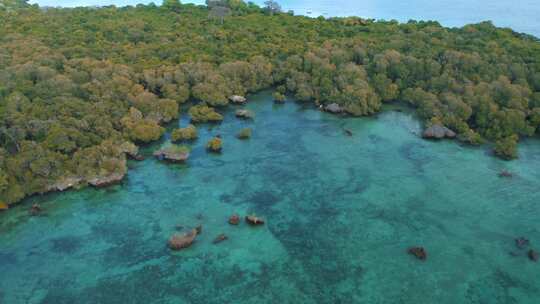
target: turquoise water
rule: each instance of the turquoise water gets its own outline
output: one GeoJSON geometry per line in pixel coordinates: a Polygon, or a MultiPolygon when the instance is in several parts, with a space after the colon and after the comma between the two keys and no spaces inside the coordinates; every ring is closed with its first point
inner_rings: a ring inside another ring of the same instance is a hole
{"type": "MultiPolygon", "coordinates": [[[[326,17],[335,16],[349,16],[353,15],[368,18],[392,20],[393,19],[406,23],[409,19],[422,20],[435,20],[446,26],[454,27],[489,20],[493,21],[497,26],[509,27],[519,32],[523,32],[540,37],[540,6],[537,0],[406,0],[399,1],[391,0],[364,0],[360,1],[354,0],[278,0],[284,10],[294,10],[296,14],[306,15],[316,17],[321,15],[326,17]]],[[[43,6],[74,6],[107,5],[114,4],[120,6],[152,2],[147,0],[31,0],[30,3],[38,3],[43,6]]],[[[186,0],[181,3],[191,3],[204,4],[205,0],[186,0]]],[[[264,0],[252,1],[263,6],[264,0]]],[[[153,2],[158,4],[163,1],[158,0],[153,2]]]]}
{"type": "MultiPolygon", "coordinates": [[[[123,184],[100,190],[88,189],[34,198],[0,216],[0,303],[432,303],[540,303],[540,263],[532,263],[514,244],[514,237],[524,236],[530,239],[533,248],[540,249],[540,192],[540,142],[533,140],[520,144],[520,160],[505,162],[488,155],[484,148],[467,148],[450,141],[432,142],[419,139],[420,126],[411,113],[390,110],[373,118],[340,118],[292,103],[273,105],[268,92],[251,97],[247,107],[256,113],[255,121],[240,121],[229,111],[221,125],[200,127],[200,140],[194,142],[192,155],[186,165],[168,165],[149,158],[142,162],[131,162],[129,175],[123,184]],[[186,229],[203,224],[203,232],[191,248],[172,253],[166,246],[167,239],[182,226],[186,229]],[[245,214],[253,212],[267,220],[264,227],[229,226],[226,219],[233,213],[245,214]],[[219,133],[224,139],[223,154],[208,155],[204,147],[206,140],[219,133]],[[406,253],[408,246],[422,245],[428,250],[428,260],[422,263],[406,253]],[[27,211],[31,202],[40,202],[46,211],[45,216],[29,217],[27,211]],[[253,127],[253,138],[241,142],[233,136],[245,126],[253,127]],[[230,239],[216,245],[211,242],[220,233],[226,233],[230,239]],[[504,168],[516,174],[513,178],[499,178],[497,174],[504,168]],[[343,128],[352,129],[353,137],[345,136],[343,128]]],[[[146,149],[147,154],[166,144],[165,140],[146,149]]],[[[188,122],[184,116],[178,124],[184,125],[188,122]]]]}

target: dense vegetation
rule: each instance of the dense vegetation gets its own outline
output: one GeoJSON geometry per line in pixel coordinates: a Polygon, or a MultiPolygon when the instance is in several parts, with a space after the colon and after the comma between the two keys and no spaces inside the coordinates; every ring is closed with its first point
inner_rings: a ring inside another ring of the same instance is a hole
{"type": "Polygon", "coordinates": [[[520,138],[537,134],[540,123],[540,44],[536,38],[495,27],[489,22],[452,29],[442,27],[436,22],[410,22],[403,24],[354,18],[309,18],[281,12],[274,2],[263,8],[237,0],[209,1],[208,6],[183,5],[175,0],[166,0],[162,6],[146,5],[119,8],[115,7],[62,9],[31,6],[18,0],[0,0],[0,202],[14,203],[29,195],[59,188],[57,183],[76,181],[82,185],[95,176],[103,176],[125,166],[124,150],[118,147],[129,142],[144,143],[159,139],[164,132],[163,124],[175,119],[187,101],[200,104],[189,110],[194,122],[219,121],[223,117],[214,109],[227,105],[229,95],[241,95],[274,86],[277,90],[276,99],[283,100],[285,92],[298,100],[318,104],[339,103],[350,115],[367,115],[379,112],[383,103],[398,100],[405,101],[417,108],[419,116],[428,124],[442,124],[457,132],[460,140],[469,143],[493,142],[495,153],[505,158],[516,158],[516,145],[520,138]]]}

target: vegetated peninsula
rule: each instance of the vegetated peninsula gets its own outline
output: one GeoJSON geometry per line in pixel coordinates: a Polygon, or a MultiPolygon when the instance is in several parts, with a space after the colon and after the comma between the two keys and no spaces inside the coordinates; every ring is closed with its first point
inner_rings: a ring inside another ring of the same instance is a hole
{"type": "Polygon", "coordinates": [[[160,139],[165,131],[164,125],[178,117],[180,110],[193,114],[193,123],[222,121],[221,112],[232,96],[241,96],[267,88],[275,88],[280,101],[287,95],[300,102],[310,102],[336,112],[359,116],[376,114],[385,102],[404,101],[414,107],[428,130],[427,135],[437,137],[450,136],[468,144],[493,143],[495,155],[508,159],[515,158],[519,139],[537,134],[540,123],[540,42],[534,37],[495,27],[489,22],[448,29],[435,22],[410,22],[403,24],[393,21],[377,21],[358,18],[310,18],[282,12],[277,2],[269,1],[262,7],[239,0],[207,1],[207,5],[182,4],[176,0],[166,0],[159,6],[153,4],[122,7],[78,8],[44,8],[14,0],[1,0],[0,9],[0,203],[11,204],[33,194],[85,185],[106,185],[121,179],[126,171],[126,155],[137,157],[137,145],[160,139]],[[190,110],[187,104],[197,105],[190,110]]]}

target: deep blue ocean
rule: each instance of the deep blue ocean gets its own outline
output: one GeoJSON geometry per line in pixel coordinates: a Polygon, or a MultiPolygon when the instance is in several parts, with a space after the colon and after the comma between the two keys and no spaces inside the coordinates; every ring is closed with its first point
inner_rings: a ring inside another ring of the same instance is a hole
{"type": "MultiPolygon", "coordinates": [[[[493,21],[499,27],[509,27],[519,32],[523,32],[540,37],[540,6],[538,0],[424,0],[311,0],[283,0],[279,2],[285,10],[293,10],[297,14],[307,15],[316,17],[321,15],[326,17],[333,16],[349,16],[354,15],[369,18],[389,20],[393,19],[403,22],[413,19],[418,20],[435,20],[446,26],[454,27],[489,20],[493,21]]],[[[114,4],[119,6],[153,2],[144,0],[33,0],[30,3],[37,3],[43,6],[62,6],[103,5],[114,4]]],[[[191,2],[201,4],[205,0],[194,0],[181,2],[185,3],[191,2]]],[[[253,2],[261,4],[264,0],[257,0],[253,2]]],[[[160,4],[161,0],[156,0],[155,3],[160,4]]]]}

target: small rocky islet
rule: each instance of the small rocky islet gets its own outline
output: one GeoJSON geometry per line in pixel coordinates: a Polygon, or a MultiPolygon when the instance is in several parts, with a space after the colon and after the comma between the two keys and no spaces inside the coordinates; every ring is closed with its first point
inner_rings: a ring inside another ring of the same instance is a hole
{"type": "MultiPolygon", "coordinates": [[[[191,247],[195,241],[198,235],[202,234],[202,225],[198,225],[197,227],[191,229],[185,233],[174,233],[169,239],[167,243],[169,248],[174,251],[177,251],[191,247]]],[[[251,226],[260,226],[265,224],[265,220],[252,214],[245,216],[245,222],[251,226]]],[[[220,243],[229,239],[229,236],[223,233],[221,233],[215,237],[212,242],[214,244],[220,243]]],[[[233,214],[228,220],[229,224],[236,226],[240,224],[240,218],[237,214],[233,214]]],[[[183,225],[176,225],[176,229],[183,230],[183,225]]],[[[202,219],[202,217],[197,217],[198,221],[202,219]]]]}

